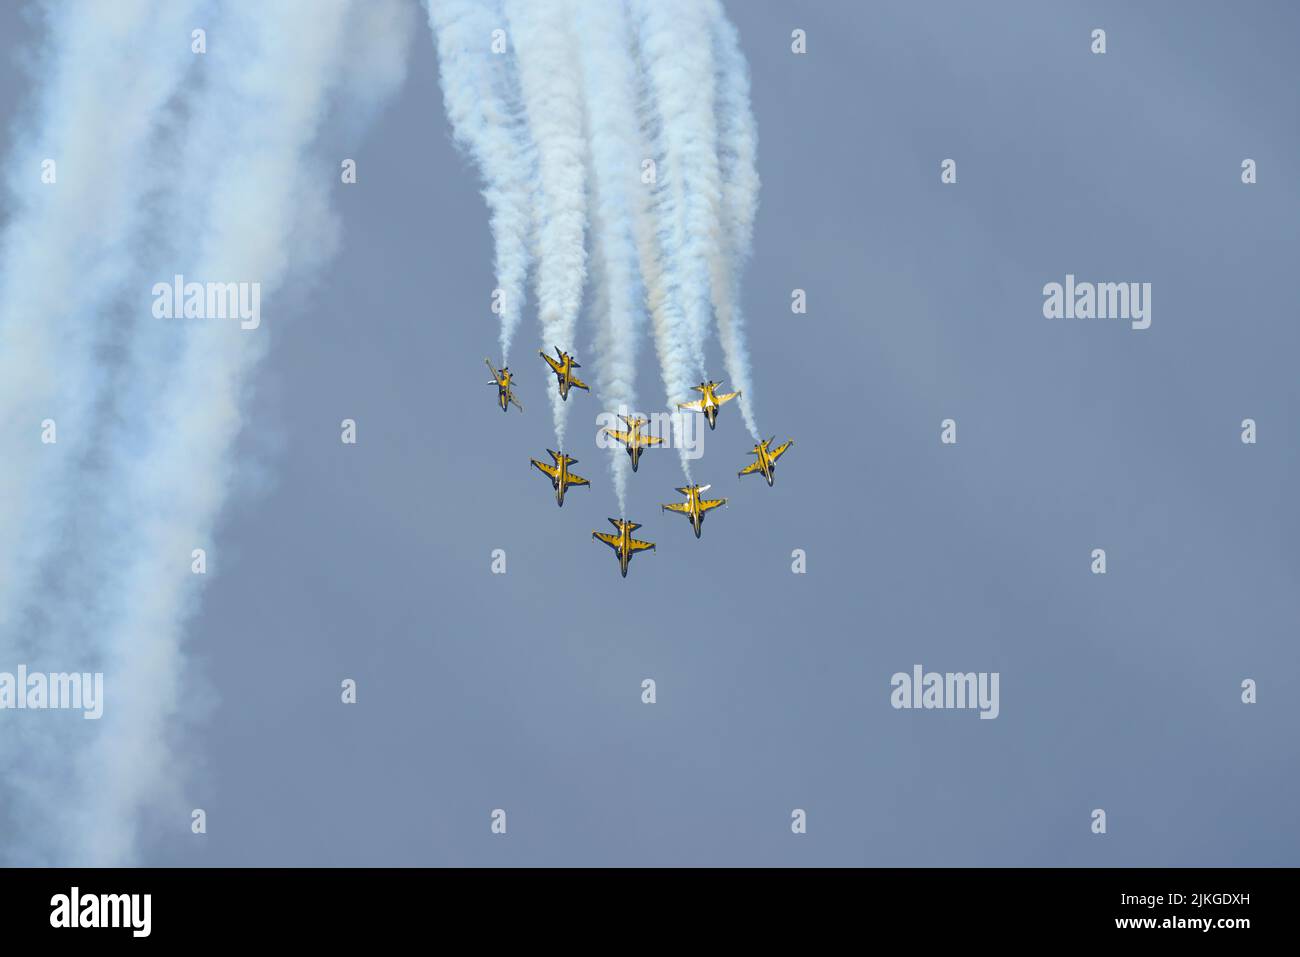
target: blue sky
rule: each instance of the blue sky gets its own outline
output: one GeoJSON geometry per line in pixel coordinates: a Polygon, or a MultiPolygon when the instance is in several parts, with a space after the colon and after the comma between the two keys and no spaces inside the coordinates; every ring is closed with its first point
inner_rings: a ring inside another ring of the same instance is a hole
{"type": "MultiPolygon", "coordinates": [[[[760,429],[796,441],[773,486],[733,478],[752,442],[727,408],[693,473],[731,500],[695,540],[686,522],[658,510],[682,481],[673,453],[647,452],[629,487],[629,515],[659,550],[636,558],[626,581],[590,533],[618,510],[594,436],[598,397],[574,393],[568,431],[593,488],[572,491],[562,511],[528,461],[553,443],[534,315],[526,314],[511,357],[526,414],[498,412],[481,359],[496,352],[490,237],[476,174],[450,143],[428,29],[415,31],[406,83],[366,135],[327,123],[321,152],[357,158],[360,181],[329,196],[341,215],[341,251],[314,286],[262,306],[269,342],[237,456],[246,478],[227,505],[188,649],[208,694],[188,715],[186,806],[208,811],[208,834],[190,834],[188,812],[145,819],[145,863],[227,865],[1294,865],[1297,861],[1297,577],[1296,304],[1297,11],[1287,5],[827,3],[801,9],[768,1],[727,4],[751,65],[763,192],[744,293],[760,429]],[[1000,672],[1000,716],[890,708],[890,677],[919,663],[929,670],[1000,672]],[[1152,326],[1043,319],[1042,286],[1065,278],[1152,283],[1152,326]],[[489,833],[491,809],[507,809],[509,834],[489,833]],[[357,420],[357,446],[338,442],[341,419],[357,420]],[[1259,704],[1240,703],[1242,679],[1259,681],[1259,704]],[[342,679],[358,681],[358,704],[339,703],[342,679]],[[791,809],[808,811],[808,834],[790,833],[791,809]],[[1244,157],[1258,161],[1259,183],[1239,182],[1244,157]],[[808,54],[789,52],[794,27],[808,31],[808,54]],[[1259,422],[1258,444],[1239,441],[1244,417],[1259,422]],[[1092,809],[1107,810],[1108,834],[1090,833],[1092,809]],[[807,290],[808,314],[790,313],[793,288],[807,290]],[[944,418],[958,422],[957,445],[939,443],[944,418]],[[957,160],[957,184],[940,184],[942,159],[957,160]],[[1095,27],[1107,30],[1107,54],[1088,52],[1095,27]],[[1088,571],[1096,547],[1107,550],[1107,575],[1088,571]],[[791,550],[807,552],[807,574],[791,574],[791,550]],[[657,704],[640,703],[645,677],[657,681],[657,704]],[[507,574],[489,572],[495,548],[507,551],[507,574]]],[[[13,62],[33,36],[8,7],[0,12],[0,119],[9,120],[27,95],[13,62]]],[[[648,345],[638,379],[643,408],[662,407],[648,345]]],[[[584,314],[577,342],[589,348],[593,326],[584,314]]]]}

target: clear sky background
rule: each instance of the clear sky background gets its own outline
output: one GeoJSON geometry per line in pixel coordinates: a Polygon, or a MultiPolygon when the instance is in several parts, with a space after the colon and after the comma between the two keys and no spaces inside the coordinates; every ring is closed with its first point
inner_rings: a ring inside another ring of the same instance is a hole
{"type": "MultiPolygon", "coordinates": [[[[784,3],[728,2],[751,65],[763,192],[744,294],[761,430],[796,441],[773,486],[734,477],[751,445],[735,408],[724,409],[693,472],[731,500],[696,541],[684,519],[659,512],[682,479],[674,452],[648,452],[629,484],[629,515],[659,551],[634,558],[628,579],[590,534],[618,510],[596,433],[597,396],[571,394],[569,434],[591,488],[572,491],[562,510],[528,460],[554,445],[534,315],[524,317],[511,360],[526,414],[498,412],[482,359],[497,352],[490,237],[476,172],[451,146],[428,29],[416,31],[406,85],[362,141],[329,125],[322,152],[358,159],[358,185],[325,184],[343,220],[342,253],[313,289],[263,302],[263,331],[272,337],[239,453],[247,479],[228,505],[188,648],[213,700],[189,712],[187,802],[208,812],[208,834],[191,835],[188,815],[146,819],[144,862],[174,865],[1297,865],[1298,666],[1297,237],[1300,90],[1294,53],[1300,15],[1289,3],[784,3]],[[1152,283],[1152,326],[1044,320],[1042,286],[1065,278],[1152,283]],[[1000,671],[1001,715],[891,709],[890,676],[920,663],[929,671],[1000,671]],[[339,443],[341,419],[358,421],[358,445],[339,443]],[[490,834],[491,809],[508,811],[509,834],[490,834]],[[958,421],[958,445],[940,445],[942,419],[958,421]],[[358,704],[339,703],[342,679],[358,681],[358,704]],[[1239,182],[1244,157],[1258,161],[1258,185],[1239,182]],[[1258,420],[1258,445],[1240,443],[1244,417],[1258,420]],[[942,159],[958,161],[957,185],[939,183],[942,159]],[[1259,682],[1259,704],[1241,704],[1242,679],[1259,682]],[[791,289],[807,290],[808,314],[790,313],[791,289]],[[808,834],[791,834],[791,809],[808,811],[808,834]],[[1091,834],[1091,809],[1107,810],[1108,834],[1091,834]],[[789,52],[794,27],[808,31],[807,55],[789,52]],[[1107,549],[1108,574],[1089,573],[1095,547],[1107,549]],[[1108,53],[1089,53],[1094,27],[1107,30],[1108,53]],[[507,574],[490,574],[494,548],[507,551],[507,574]],[[645,677],[657,681],[658,703],[640,703],[645,677]],[[807,551],[807,574],[791,574],[793,549],[807,551]]],[[[0,4],[0,117],[5,127],[26,94],[16,62],[32,29],[0,4]]],[[[643,409],[662,409],[664,397],[647,343],[638,384],[643,409]]],[[[579,359],[594,334],[583,315],[579,359]]]]}

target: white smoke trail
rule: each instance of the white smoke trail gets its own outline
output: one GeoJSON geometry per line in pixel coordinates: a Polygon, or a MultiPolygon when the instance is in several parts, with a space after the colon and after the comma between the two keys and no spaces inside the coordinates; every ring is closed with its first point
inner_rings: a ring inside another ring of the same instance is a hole
{"type": "MultiPolygon", "coordinates": [[[[640,184],[638,158],[643,155],[637,108],[636,73],[631,55],[633,39],[623,8],[615,3],[583,3],[578,9],[574,28],[582,38],[580,61],[587,106],[588,154],[590,169],[592,276],[600,295],[595,312],[598,318],[596,383],[604,407],[625,414],[636,407],[635,382],[637,347],[645,295],[641,283],[636,229],[646,223],[647,189],[640,184]]],[[[631,463],[621,447],[611,444],[611,470],[621,515],[626,515],[626,489],[631,463]]]]}
{"type": "MultiPolygon", "coordinates": [[[[96,668],[105,672],[105,716],[66,744],[62,769],[23,782],[51,805],[39,817],[51,825],[22,852],[32,857],[96,865],[129,864],[135,855],[139,813],[156,802],[175,814],[180,806],[174,729],[195,704],[184,696],[183,628],[198,598],[189,565],[192,547],[212,548],[215,524],[236,474],[230,451],[242,424],[241,405],[252,369],[266,349],[268,326],[246,331],[225,319],[162,320],[149,316],[148,298],[141,295],[126,359],[129,386],[120,390],[96,467],[97,484],[80,477],[96,502],[82,514],[95,547],[73,572],[75,601],[55,613],[44,638],[66,646],[79,634],[93,635],[96,668]]],[[[154,226],[170,238],[157,253],[123,252],[167,263],[163,279],[177,272],[202,281],[259,282],[265,305],[289,279],[298,279],[330,249],[332,234],[321,197],[339,173],[332,162],[313,162],[307,152],[328,109],[370,108],[400,81],[411,19],[398,0],[360,5],[282,0],[266,8],[226,4],[204,18],[212,41],[204,64],[205,84],[194,93],[179,169],[154,226]],[[350,68],[359,43],[384,66],[361,73],[350,68]],[[338,85],[334,102],[325,94],[338,85]]]]}
{"type": "Polygon", "coordinates": [[[750,104],[748,67],[741,50],[736,29],[728,20],[719,0],[709,0],[715,51],[719,154],[721,170],[723,236],[712,248],[712,291],[720,341],[731,389],[743,392],[737,400],[747,428],[756,441],[760,436],[753,408],[753,395],[748,349],[745,341],[741,308],[741,277],[751,244],[760,183],[756,167],[757,133],[750,104]]]}
{"type": "Polygon", "coordinates": [[[683,313],[691,358],[701,374],[706,369],[705,346],[710,325],[711,301],[710,255],[720,239],[719,212],[721,191],[714,106],[714,73],[709,10],[697,0],[632,0],[632,8],[640,24],[640,53],[658,112],[660,200],[661,229],[667,285],[683,313]]]}
{"type": "Polygon", "coordinates": [[[426,0],[428,19],[436,39],[444,104],[458,144],[475,159],[484,182],[483,194],[488,205],[495,248],[495,273],[502,296],[500,315],[501,363],[508,364],[511,343],[525,304],[533,197],[532,144],[522,117],[511,56],[493,52],[494,31],[504,31],[507,23],[499,3],[480,0],[426,0]]]}
{"type": "MultiPolygon", "coordinates": [[[[740,277],[750,242],[757,202],[756,140],[746,67],[736,35],[717,0],[504,0],[510,40],[519,89],[502,94],[503,100],[521,102],[528,132],[516,131],[515,140],[535,149],[537,187],[534,193],[533,235],[537,297],[545,351],[558,346],[570,352],[587,267],[584,231],[590,212],[592,271],[599,298],[596,381],[603,399],[611,404],[626,396],[631,404],[638,309],[624,310],[635,276],[626,264],[636,261],[669,409],[694,398],[691,388],[706,373],[706,346],[714,315],[730,384],[743,393],[739,406],[750,431],[755,432],[748,359],[739,307],[740,277]],[[626,186],[647,157],[656,163],[653,185],[626,186]]],[[[432,0],[433,4],[479,10],[479,34],[492,0],[432,0]]],[[[470,109],[459,95],[444,94],[458,130],[470,109]]],[[[552,392],[557,438],[563,444],[566,405],[552,392]]],[[[680,419],[673,428],[684,472],[691,475],[680,419]]],[[[613,479],[622,502],[628,473],[616,463],[613,479]]],[[[456,81],[455,70],[444,64],[444,84],[456,81]]],[[[531,155],[527,146],[515,146],[516,155],[531,155]]]]}
{"type": "Polygon", "coordinates": [[[40,62],[40,100],[28,124],[20,124],[11,139],[16,153],[5,163],[12,216],[0,245],[0,435],[5,463],[0,470],[0,642],[10,650],[19,596],[26,594],[50,545],[58,540],[65,484],[86,447],[92,430],[83,428],[106,382],[95,355],[117,332],[113,324],[96,318],[120,295],[129,276],[124,248],[140,230],[151,169],[149,145],[167,119],[162,110],[193,60],[188,38],[195,19],[195,4],[126,0],[116,3],[45,9],[51,47],[40,62]],[[57,444],[41,444],[41,422],[55,421],[57,444]],[[152,55],[137,61],[122,55],[123,47],[147,48],[152,55]],[[42,163],[53,159],[55,183],[41,183],[42,163]]]}
{"type": "MultiPolygon", "coordinates": [[[[658,226],[669,218],[672,197],[656,174],[647,206],[647,214],[638,218],[634,225],[648,312],[668,410],[673,413],[673,441],[678,450],[681,467],[689,482],[691,474],[682,428],[686,413],[677,412],[675,404],[689,396],[691,387],[702,371],[702,366],[692,358],[691,338],[675,289],[669,289],[665,265],[667,254],[665,246],[671,239],[666,228],[658,226]]],[[[640,117],[642,152],[652,159],[663,155],[662,120],[655,105],[655,92],[644,63],[638,56],[636,63],[638,84],[638,112],[640,117]]]]}
{"type": "MultiPolygon", "coordinates": [[[[167,106],[195,58],[188,38],[196,21],[194,4],[125,0],[119,3],[44,8],[47,49],[39,60],[39,97],[11,137],[15,154],[5,162],[11,217],[0,245],[0,446],[5,450],[0,471],[0,661],[6,671],[23,662],[33,671],[94,670],[93,632],[52,640],[44,629],[47,610],[65,601],[48,574],[49,558],[75,531],[68,514],[85,490],[81,471],[96,433],[95,411],[111,378],[99,360],[116,347],[122,325],[112,321],[125,288],[140,278],[129,251],[145,228],[149,186],[162,166],[151,149],[173,120],[167,106]],[[41,443],[42,421],[53,420],[57,443],[41,443]],[[42,183],[43,162],[53,160],[54,182],[42,183]],[[123,48],[148,51],[145,57],[124,57],[123,48]]],[[[10,721],[0,740],[0,762],[5,768],[3,806],[10,822],[0,855],[15,862],[34,862],[59,828],[47,811],[68,780],[67,751],[94,735],[92,721],[49,720],[10,721]]]]}
{"type": "MultiPolygon", "coordinates": [[[[578,45],[570,27],[573,8],[569,0],[506,0],[505,10],[516,55],[522,99],[537,152],[539,196],[535,212],[538,257],[536,287],[544,350],[558,349],[574,352],[574,337],[586,275],[585,229],[586,225],[586,145],[583,134],[583,98],[578,66],[578,45]]],[[[562,401],[556,388],[551,395],[557,442],[564,447],[567,402],[562,401]]]]}

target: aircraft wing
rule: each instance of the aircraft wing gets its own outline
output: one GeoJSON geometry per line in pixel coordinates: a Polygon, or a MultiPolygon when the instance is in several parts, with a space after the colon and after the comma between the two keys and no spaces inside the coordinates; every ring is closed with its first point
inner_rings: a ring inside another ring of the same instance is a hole
{"type": "Polygon", "coordinates": [[[700,511],[707,511],[721,506],[725,504],[727,500],[726,499],[714,500],[706,500],[700,499],[700,511]]]}
{"type": "Polygon", "coordinates": [[[605,543],[617,551],[619,547],[620,540],[618,536],[599,532],[593,532],[593,539],[597,539],[605,543]]]}
{"type": "Polygon", "coordinates": [[[571,387],[575,387],[589,391],[588,385],[579,380],[570,373],[569,379],[571,387]]]}
{"type": "Polygon", "coordinates": [[[558,361],[552,358],[544,352],[539,352],[539,354],[548,364],[556,374],[563,374],[563,367],[558,361]]]}
{"type": "Polygon", "coordinates": [[[575,474],[576,473],[568,472],[566,479],[567,484],[572,486],[589,485],[589,480],[575,474]]]}
{"type": "Polygon", "coordinates": [[[674,503],[662,505],[662,509],[686,514],[690,514],[690,507],[688,503],[674,503]]]}
{"type": "Polygon", "coordinates": [[[704,412],[705,404],[705,400],[702,399],[678,404],[677,408],[704,412]]]}
{"type": "Polygon", "coordinates": [[[651,543],[629,538],[628,543],[629,551],[634,553],[640,551],[648,549],[654,549],[655,545],[651,543]]]}
{"type": "Polygon", "coordinates": [[[493,377],[493,384],[499,384],[500,380],[500,375],[493,365],[490,360],[485,358],[485,362],[493,377]]]}
{"type": "Polygon", "coordinates": [[[631,437],[629,432],[616,430],[606,427],[605,432],[624,445],[629,445],[631,437]]]}
{"type": "Polygon", "coordinates": [[[756,460],[738,472],[738,475],[752,474],[761,470],[761,465],[760,461],[756,460]]]}
{"type": "Polygon", "coordinates": [[[739,390],[736,392],[719,395],[715,395],[715,400],[718,405],[720,405],[742,394],[739,390]]]}
{"type": "Polygon", "coordinates": [[[558,473],[558,469],[552,466],[543,463],[535,459],[530,459],[531,463],[540,470],[553,479],[557,477],[558,473]]]}
{"type": "Polygon", "coordinates": [[[770,458],[774,461],[780,457],[793,443],[793,440],[787,440],[786,442],[778,447],[770,453],[770,458]]]}
{"type": "Polygon", "coordinates": [[[663,438],[659,436],[649,435],[640,435],[640,444],[643,446],[650,446],[663,442],[663,438]]]}
{"type": "Polygon", "coordinates": [[[509,402],[515,405],[522,413],[523,407],[511,390],[508,394],[508,398],[509,402]]]}

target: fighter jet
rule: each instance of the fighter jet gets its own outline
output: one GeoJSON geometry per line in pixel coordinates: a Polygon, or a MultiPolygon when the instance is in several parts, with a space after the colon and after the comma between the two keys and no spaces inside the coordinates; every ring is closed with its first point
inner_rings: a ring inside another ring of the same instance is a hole
{"type": "Polygon", "coordinates": [[[654,550],[655,544],[632,538],[630,533],[641,526],[637,523],[613,518],[607,520],[619,530],[617,535],[593,531],[593,540],[600,540],[612,547],[619,559],[622,577],[626,578],[630,558],[636,553],[647,549],[654,550]]]}
{"type": "Polygon", "coordinates": [[[661,506],[662,510],[678,512],[688,516],[697,538],[701,537],[701,528],[706,512],[725,504],[727,499],[710,500],[701,498],[701,493],[709,489],[710,485],[691,485],[686,487],[676,488],[678,492],[687,496],[687,501],[682,503],[665,504],[661,506]]]}
{"type": "Polygon", "coordinates": [[[559,390],[561,398],[566,401],[571,387],[575,387],[589,391],[589,387],[572,375],[572,369],[581,367],[571,356],[557,347],[554,349],[559,357],[558,361],[552,358],[544,352],[539,351],[539,355],[545,360],[557,377],[559,385],[559,390]]]}
{"type": "Polygon", "coordinates": [[[649,420],[638,417],[634,418],[619,415],[628,426],[628,431],[617,430],[605,427],[604,431],[626,446],[627,453],[630,457],[633,471],[637,471],[640,454],[646,448],[661,443],[663,439],[657,436],[642,434],[641,429],[649,420]]]}
{"type": "Polygon", "coordinates": [[[678,404],[678,408],[703,412],[712,431],[716,426],[716,420],[719,407],[726,402],[742,394],[740,391],[720,395],[716,395],[715,390],[722,383],[709,380],[691,388],[702,393],[702,399],[678,404]]]}
{"type": "Polygon", "coordinates": [[[502,412],[508,412],[508,403],[512,403],[522,412],[522,406],[514,396],[511,387],[512,375],[506,366],[499,371],[494,368],[490,360],[485,358],[486,363],[492,374],[493,378],[489,384],[498,386],[498,401],[502,412]]]}
{"type": "Polygon", "coordinates": [[[531,464],[549,477],[556,492],[557,505],[562,507],[566,489],[571,486],[590,486],[588,480],[569,471],[568,466],[578,461],[564,453],[548,450],[549,455],[553,458],[553,465],[547,465],[536,459],[530,459],[531,464]]]}
{"type": "Polygon", "coordinates": [[[766,479],[769,486],[773,485],[774,462],[794,443],[790,440],[775,449],[769,451],[768,447],[775,437],[766,440],[761,440],[750,452],[758,457],[755,462],[747,466],[737,474],[741,476],[757,472],[762,474],[766,479]]]}

